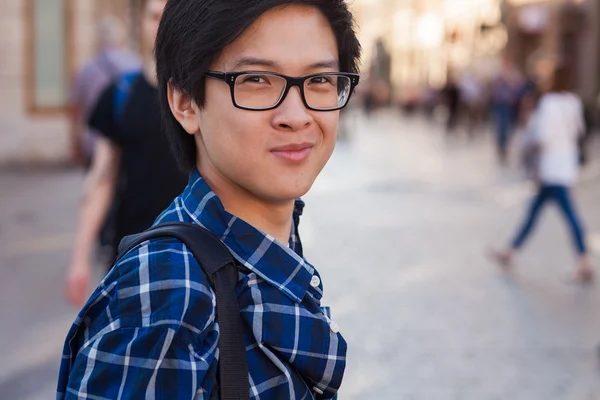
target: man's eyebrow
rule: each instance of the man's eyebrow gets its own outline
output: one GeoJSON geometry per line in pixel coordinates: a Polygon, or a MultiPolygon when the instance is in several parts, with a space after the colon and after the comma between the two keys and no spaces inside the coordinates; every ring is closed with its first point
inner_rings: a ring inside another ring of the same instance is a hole
{"type": "Polygon", "coordinates": [[[257,66],[272,67],[274,68],[279,66],[276,62],[270,60],[251,57],[246,57],[238,59],[232,66],[233,71],[242,67],[251,66],[257,66]]]}
{"type": "MultiPolygon", "coordinates": [[[[255,66],[259,66],[273,68],[277,69],[281,66],[276,62],[271,60],[252,57],[244,57],[235,61],[232,66],[233,70],[241,69],[242,67],[255,66]]],[[[313,69],[327,68],[337,70],[340,68],[338,60],[329,60],[327,61],[322,61],[313,63],[308,66],[308,69],[313,69]]]]}
{"type": "Polygon", "coordinates": [[[309,70],[310,69],[329,68],[338,70],[340,67],[339,62],[336,60],[331,60],[327,61],[323,61],[312,64],[309,66],[309,70]]]}

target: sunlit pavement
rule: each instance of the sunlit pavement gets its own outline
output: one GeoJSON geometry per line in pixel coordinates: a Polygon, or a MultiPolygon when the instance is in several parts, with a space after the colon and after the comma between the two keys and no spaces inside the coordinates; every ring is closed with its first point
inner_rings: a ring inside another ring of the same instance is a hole
{"type": "MultiPolygon", "coordinates": [[[[353,125],[357,132],[348,143],[342,143],[313,192],[307,198],[305,227],[306,252],[324,276],[326,299],[333,307],[334,317],[349,342],[348,367],[341,399],[434,399],[438,400],[545,399],[585,400],[600,399],[600,373],[596,348],[600,341],[600,293],[596,287],[583,288],[569,281],[573,259],[567,232],[557,211],[550,206],[512,273],[506,275],[486,259],[486,249],[507,243],[523,213],[531,188],[515,171],[496,167],[490,132],[485,129],[473,143],[465,137],[446,138],[442,130],[422,119],[397,120],[388,115],[369,123],[359,118],[353,125]]],[[[598,253],[600,182],[597,165],[591,165],[575,194],[598,253]]]]}
{"type": "MultiPolygon", "coordinates": [[[[333,316],[349,343],[348,367],[340,399],[485,400],[489,399],[600,400],[600,364],[596,349],[600,341],[600,292],[596,286],[582,287],[569,281],[573,257],[567,232],[557,211],[550,206],[512,273],[504,273],[486,259],[486,249],[505,245],[519,222],[531,189],[515,170],[496,167],[490,132],[485,128],[473,142],[462,136],[447,138],[436,123],[419,118],[402,118],[385,111],[369,121],[360,115],[351,120],[348,140],[340,142],[332,159],[308,196],[306,210],[301,225],[306,254],[324,277],[325,302],[333,307],[333,316]]],[[[63,274],[72,240],[82,175],[79,171],[0,172],[0,355],[0,399],[53,399],[63,337],[76,313],[63,301],[63,274]]],[[[600,255],[600,169],[597,163],[590,165],[575,195],[590,236],[590,243],[600,255]]]]}

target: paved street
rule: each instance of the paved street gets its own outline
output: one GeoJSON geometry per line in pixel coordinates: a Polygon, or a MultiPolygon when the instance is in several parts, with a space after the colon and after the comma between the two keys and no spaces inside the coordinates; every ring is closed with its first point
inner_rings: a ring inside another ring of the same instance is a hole
{"type": "MultiPolygon", "coordinates": [[[[497,168],[488,132],[473,142],[461,137],[446,139],[436,124],[419,118],[401,119],[385,114],[371,120],[352,120],[350,140],[340,143],[331,161],[307,198],[307,208],[301,224],[306,254],[322,274],[325,287],[325,302],[333,307],[333,316],[349,343],[348,367],[340,399],[465,400],[600,400],[600,361],[596,349],[600,341],[600,283],[585,288],[569,281],[573,259],[568,234],[557,211],[550,206],[512,273],[504,273],[486,259],[486,248],[505,245],[520,219],[531,189],[514,170],[497,168]]],[[[0,305],[0,399],[53,399],[62,341],[75,313],[62,299],[63,275],[72,238],[82,174],[76,171],[0,172],[0,305]]],[[[590,164],[575,195],[596,253],[595,264],[600,267],[600,164],[590,164]]]]}

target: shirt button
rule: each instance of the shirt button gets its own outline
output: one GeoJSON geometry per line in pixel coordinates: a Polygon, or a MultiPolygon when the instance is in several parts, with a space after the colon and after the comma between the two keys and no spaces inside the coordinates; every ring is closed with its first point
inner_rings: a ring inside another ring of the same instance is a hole
{"type": "Polygon", "coordinates": [[[334,321],[330,321],[329,325],[332,332],[335,334],[339,333],[340,330],[338,325],[334,321]]]}
{"type": "Polygon", "coordinates": [[[311,280],[310,285],[314,288],[318,288],[321,282],[320,279],[317,275],[313,275],[313,276],[311,280]]]}

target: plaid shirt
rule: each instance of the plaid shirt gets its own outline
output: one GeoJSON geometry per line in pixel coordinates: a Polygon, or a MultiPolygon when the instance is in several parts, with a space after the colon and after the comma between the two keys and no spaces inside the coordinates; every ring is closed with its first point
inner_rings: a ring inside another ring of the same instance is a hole
{"type": "MultiPolygon", "coordinates": [[[[100,284],[76,319],[66,338],[58,382],[57,399],[212,399],[218,397],[217,367],[219,356],[219,329],[215,314],[216,298],[207,278],[187,247],[175,239],[165,238],[143,243],[121,259],[100,284]]],[[[180,221],[198,223],[220,238],[241,265],[236,292],[243,321],[249,371],[250,397],[254,399],[326,399],[334,397],[340,385],[345,367],[346,343],[320,303],[323,288],[318,273],[303,257],[297,228],[303,205],[301,201],[296,202],[289,247],[227,212],[203,179],[194,171],[186,189],[158,219],[156,223],[180,221]]]]}

